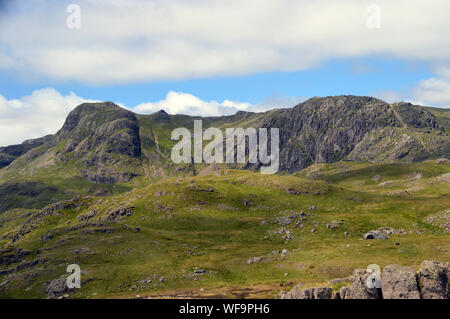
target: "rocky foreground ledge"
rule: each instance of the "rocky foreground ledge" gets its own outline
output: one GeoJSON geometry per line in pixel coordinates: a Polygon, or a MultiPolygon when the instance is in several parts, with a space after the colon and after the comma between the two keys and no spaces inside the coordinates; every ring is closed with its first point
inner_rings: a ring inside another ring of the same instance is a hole
{"type": "Polygon", "coordinates": [[[423,261],[418,272],[411,267],[392,265],[386,266],[377,278],[378,282],[373,282],[374,274],[366,270],[356,269],[350,277],[331,280],[329,284],[334,285],[341,283],[349,283],[337,290],[327,286],[308,288],[302,288],[302,284],[295,286],[288,292],[280,292],[277,298],[284,299],[450,299],[449,287],[448,282],[450,275],[450,262],[427,261],[423,261]],[[368,280],[375,284],[367,285],[368,280]]]}

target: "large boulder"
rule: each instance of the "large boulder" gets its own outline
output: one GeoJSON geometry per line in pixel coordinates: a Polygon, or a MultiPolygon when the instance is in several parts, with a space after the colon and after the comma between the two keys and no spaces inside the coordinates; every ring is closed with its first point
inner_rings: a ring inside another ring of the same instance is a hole
{"type": "Polygon", "coordinates": [[[384,299],[420,299],[420,294],[417,280],[417,276],[416,272],[413,268],[409,267],[404,267],[396,265],[387,265],[383,270],[381,280],[381,286],[384,299]]]}
{"type": "Polygon", "coordinates": [[[332,288],[324,287],[319,287],[314,289],[314,299],[331,299],[333,295],[333,290],[332,288]]]}
{"type": "Polygon", "coordinates": [[[448,287],[448,278],[447,276],[449,267],[449,263],[443,263],[435,261],[429,261],[427,260],[422,262],[419,272],[419,280],[421,289],[422,299],[447,299],[448,293],[447,291],[448,287]]]}
{"type": "Polygon", "coordinates": [[[301,283],[290,290],[292,291],[287,292],[283,292],[279,295],[281,299],[331,299],[333,296],[333,292],[332,288],[324,287],[309,288],[301,289],[301,283]]]}
{"type": "Polygon", "coordinates": [[[69,289],[67,285],[67,281],[68,275],[65,274],[49,283],[46,289],[47,297],[51,299],[54,299],[59,297],[70,292],[73,289],[69,289]]]}
{"type": "Polygon", "coordinates": [[[372,274],[366,271],[367,270],[356,269],[351,277],[351,282],[352,282],[351,286],[342,287],[339,293],[341,299],[380,299],[381,295],[380,294],[380,289],[376,288],[372,288],[367,285],[367,279],[372,274]]]}
{"type": "Polygon", "coordinates": [[[367,240],[376,239],[388,239],[388,237],[384,232],[377,230],[373,230],[368,232],[363,235],[364,239],[369,239],[367,240]]]}

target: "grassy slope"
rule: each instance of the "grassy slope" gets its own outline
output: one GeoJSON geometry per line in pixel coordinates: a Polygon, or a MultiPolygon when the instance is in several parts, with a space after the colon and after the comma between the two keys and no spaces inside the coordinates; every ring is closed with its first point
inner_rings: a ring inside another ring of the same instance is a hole
{"type": "MultiPolygon", "coordinates": [[[[81,298],[108,297],[161,296],[272,297],[281,289],[287,289],[296,282],[312,285],[350,274],[353,268],[364,268],[373,262],[383,266],[390,263],[417,265],[424,259],[450,260],[450,236],[440,228],[426,223],[425,217],[450,208],[449,183],[436,181],[436,176],[450,172],[450,166],[425,163],[388,165],[353,163],[345,162],[308,168],[297,176],[267,176],[245,171],[218,171],[215,175],[184,178],[171,178],[125,193],[101,199],[90,198],[81,209],[64,211],[61,216],[47,217],[41,225],[16,244],[33,252],[39,248],[54,247],[40,255],[50,260],[45,264],[13,275],[9,290],[0,292],[1,297],[43,297],[43,284],[64,274],[67,263],[78,263],[85,272],[83,280],[92,279],[72,296],[81,298]],[[135,214],[119,223],[106,225],[114,229],[113,233],[84,234],[83,230],[67,231],[67,227],[79,224],[75,217],[96,207],[102,217],[107,210],[122,204],[135,207],[135,214]],[[287,243],[278,235],[269,236],[267,231],[279,229],[279,225],[271,222],[260,225],[261,220],[271,221],[273,218],[304,210],[308,215],[303,227],[295,228],[295,222],[287,227],[295,238],[287,243]],[[360,239],[363,233],[380,227],[390,227],[414,230],[425,230],[424,234],[393,235],[389,240],[366,241],[360,239]],[[255,256],[267,256],[273,251],[286,248],[290,252],[284,259],[279,256],[265,262],[249,265],[246,260],[255,256]],[[137,280],[154,275],[163,276],[165,281],[155,280],[144,287],[130,290],[137,280]],[[56,235],[50,242],[42,243],[38,238],[49,229],[56,235]],[[335,230],[328,229],[325,224],[343,219],[345,223],[335,230]],[[196,280],[190,275],[196,268],[210,271],[196,280]],[[291,195],[285,192],[288,187],[300,191],[302,195],[291,195]],[[75,254],[75,249],[90,248],[87,252],[75,254]],[[155,196],[156,192],[166,191],[166,195],[155,196]],[[385,181],[394,181],[384,186],[378,184],[385,181]],[[381,178],[376,182],[371,179],[377,175],[381,178]],[[198,191],[213,188],[214,192],[198,191]],[[251,202],[250,206],[244,205],[243,200],[251,202]],[[135,226],[141,228],[139,232],[134,231],[135,226]],[[308,209],[315,204],[317,210],[308,209]],[[421,174],[421,178],[412,179],[421,174]]],[[[14,229],[28,217],[17,211],[1,215],[10,218],[0,230],[0,235],[14,229]]],[[[38,257],[32,252],[28,260],[38,257]]],[[[9,245],[5,239],[0,245],[9,245]]],[[[8,278],[3,275],[0,284],[8,278]]]]}

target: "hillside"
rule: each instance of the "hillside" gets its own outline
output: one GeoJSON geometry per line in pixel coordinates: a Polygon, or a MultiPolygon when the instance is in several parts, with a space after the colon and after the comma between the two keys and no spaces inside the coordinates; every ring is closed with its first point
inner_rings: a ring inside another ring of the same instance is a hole
{"type": "MultiPolygon", "coordinates": [[[[118,195],[107,197],[88,196],[51,205],[41,210],[14,209],[1,215],[0,244],[4,247],[1,251],[0,297],[33,297],[60,296],[67,293],[76,298],[123,297],[177,297],[275,297],[280,290],[288,290],[299,282],[307,287],[350,275],[355,268],[364,268],[373,263],[383,266],[392,263],[411,266],[418,265],[425,259],[450,260],[450,239],[448,235],[449,181],[450,165],[430,162],[413,164],[368,164],[342,162],[301,171],[299,175],[305,177],[268,175],[238,170],[221,170],[209,175],[184,178],[173,177],[118,195]],[[59,291],[54,287],[70,262],[79,264],[82,271],[82,289],[73,291],[59,291]],[[364,233],[382,228],[389,229],[388,240],[363,240],[364,233]]],[[[337,290],[343,285],[330,285],[337,290]]]]}
{"type": "MultiPolygon", "coordinates": [[[[81,104],[70,113],[63,127],[56,134],[14,145],[0,148],[0,205],[0,211],[16,207],[41,208],[49,203],[79,195],[92,194],[102,195],[115,194],[171,176],[196,175],[206,167],[202,164],[191,165],[187,164],[175,165],[170,159],[170,152],[176,142],[170,139],[172,130],[179,127],[185,127],[193,131],[193,119],[202,119],[204,129],[211,127],[225,128],[230,127],[280,128],[280,173],[293,173],[316,163],[331,163],[343,160],[378,162],[411,162],[450,156],[450,143],[446,119],[449,115],[438,109],[426,108],[405,103],[391,105],[372,97],[338,96],[337,97],[313,98],[292,108],[273,110],[263,113],[239,112],[232,116],[200,118],[182,115],[170,115],[163,111],[148,115],[140,115],[121,108],[110,102],[81,104]]],[[[229,166],[233,168],[257,169],[261,164],[246,164],[229,166]]]]}
{"type": "Polygon", "coordinates": [[[277,109],[261,113],[239,112],[231,116],[201,118],[182,115],[169,115],[164,110],[148,115],[135,114],[110,102],[81,104],[69,114],[62,128],[55,134],[0,149],[0,298],[66,298],[251,297],[274,297],[300,283],[303,288],[325,286],[339,292],[354,270],[373,264],[383,266],[394,264],[417,267],[426,259],[450,262],[449,212],[450,204],[450,139],[448,135],[448,111],[403,103],[389,104],[371,97],[338,96],[312,99],[288,109],[277,109]],[[174,164],[170,158],[171,150],[177,141],[171,140],[171,131],[180,126],[193,131],[193,119],[203,119],[203,128],[217,127],[223,130],[230,127],[280,128],[280,173],[265,176],[257,170],[262,164],[174,164]],[[67,264],[79,264],[82,271],[82,288],[68,291],[64,285],[67,264]]]}

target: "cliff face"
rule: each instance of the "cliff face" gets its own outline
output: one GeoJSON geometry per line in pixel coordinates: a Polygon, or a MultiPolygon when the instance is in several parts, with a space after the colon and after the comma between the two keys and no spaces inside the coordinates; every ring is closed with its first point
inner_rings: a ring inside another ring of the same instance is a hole
{"type": "Polygon", "coordinates": [[[398,160],[417,161],[432,157],[449,156],[450,141],[446,132],[436,121],[434,115],[418,106],[403,103],[396,105],[390,105],[380,100],[369,97],[345,96],[313,98],[290,109],[283,110],[264,120],[261,126],[266,127],[280,127],[280,166],[282,170],[293,172],[306,167],[314,163],[329,163],[346,159],[364,161],[394,161],[398,160]]]}
{"type": "Polygon", "coordinates": [[[367,133],[382,127],[399,127],[400,124],[389,105],[377,99],[366,97],[340,96],[338,97],[314,98],[298,105],[291,109],[284,112],[282,117],[273,119],[263,124],[274,127],[279,126],[281,133],[281,169],[293,172],[316,162],[333,162],[344,159],[362,139],[367,133]]]}
{"type": "Polygon", "coordinates": [[[133,159],[139,158],[141,154],[141,144],[139,132],[139,128],[135,114],[107,101],[106,103],[84,104],[80,105],[69,114],[63,127],[54,137],[52,144],[59,148],[56,155],[59,160],[64,161],[77,160],[82,169],[83,176],[90,181],[98,183],[114,183],[128,180],[137,174],[121,169],[133,163],[133,159]]]}

